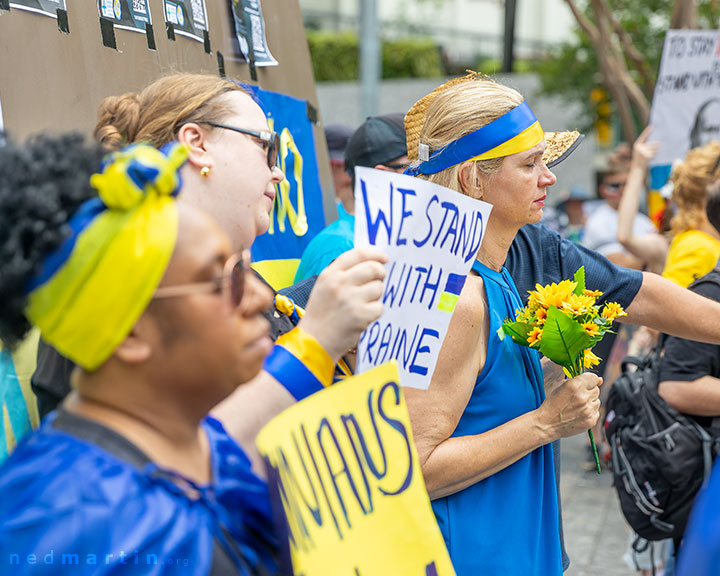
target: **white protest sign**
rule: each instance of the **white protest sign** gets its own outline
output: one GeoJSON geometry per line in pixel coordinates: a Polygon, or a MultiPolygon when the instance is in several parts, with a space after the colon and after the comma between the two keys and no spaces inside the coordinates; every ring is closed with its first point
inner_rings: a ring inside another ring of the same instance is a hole
{"type": "MultiPolygon", "coordinates": [[[[660,149],[651,164],[655,167],[666,167],[665,176],[669,175],[669,168],[675,160],[683,159],[689,149],[706,144],[712,140],[720,140],[720,30],[669,30],[665,39],[660,67],[652,104],[650,119],[653,130],[649,140],[661,142],[660,149]]],[[[653,181],[653,188],[657,188],[662,182],[653,181]]]]}
{"type": "Polygon", "coordinates": [[[390,256],[383,292],[384,312],[380,319],[370,325],[362,335],[358,349],[356,372],[359,373],[393,359],[398,361],[401,385],[416,388],[427,389],[456,303],[481,243],[491,209],[491,205],[417,178],[391,172],[357,167],[355,173],[355,247],[371,245],[382,249],[390,256]]]}

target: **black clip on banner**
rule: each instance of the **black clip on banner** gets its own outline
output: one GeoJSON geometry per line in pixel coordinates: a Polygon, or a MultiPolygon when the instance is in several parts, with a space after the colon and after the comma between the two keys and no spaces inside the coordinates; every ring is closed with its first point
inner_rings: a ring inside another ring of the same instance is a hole
{"type": "Polygon", "coordinates": [[[256,69],[254,50],[251,44],[250,46],[249,51],[249,66],[250,76],[252,81],[257,82],[258,77],[257,76],[257,67],[256,69]]]}
{"type": "Polygon", "coordinates": [[[145,25],[148,49],[155,51],[157,50],[156,45],[153,26],[148,22],[146,22],[145,25]]]}
{"type": "Polygon", "coordinates": [[[313,104],[307,101],[307,112],[306,110],[308,120],[313,124],[317,124],[318,118],[318,111],[313,104]]]}
{"type": "Polygon", "coordinates": [[[219,51],[217,51],[217,55],[218,71],[220,77],[225,78],[226,74],[224,62],[224,58],[223,54],[219,51]]]}
{"type": "Polygon", "coordinates": [[[204,30],[203,33],[204,49],[207,54],[211,54],[212,53],[211,48],[209,32],[208,30],[204,30]]]}
{"type": "Polygon", "coordinates": [[[68,15],[67,11],[58,8],[56,11],[57,21],[58,30],[63,33],[69,34],[69,24],[68,15]]]}
{"type": "Polygon", "coordinates": [[[10,11],[10,9],[9,0],[0,0],[0,10],[10,11]]]}
{"type": "Polygon", "coordinates": [[[116,39],[114,29],[114,25],[112,20],[108,18],[104,17],[100,17],[100,25],[103,45],[110,48],[117,49],[116,39]]]}
{"type": "Polygon", "coordinates": [[[170,40],[175,41],[176,39],[174,29],[172,22],[166,22],[166,26],[167,38],[170,40]]]}

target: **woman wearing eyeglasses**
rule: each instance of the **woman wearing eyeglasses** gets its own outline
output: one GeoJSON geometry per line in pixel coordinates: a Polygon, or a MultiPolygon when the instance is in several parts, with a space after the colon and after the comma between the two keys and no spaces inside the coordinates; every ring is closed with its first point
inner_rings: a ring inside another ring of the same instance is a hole
{"type": "MultiPolygon", "coordinates": [[[[188,151],[177,142],[161,151],[139,144],[113,154],[100,169],[100,151],[76,136],[39,139],[22,149],[11,143],[0,149],[0,256],[5,263],[0,281],[0,339],[11,348],[34,323],[50,344],[77,364],[73,392],[60,409],[47,417],[38,431],[21,443],[0,470],[0,573],[67,574],[215,574],[274,574],[277,537],[271,519],[266,484],[251,471],[249,458],[208,411],[259,372],[268,353],[285,367],[303,356],[290,340],[273,345],[263,312],[271,302],[271,293],[247,268],[247,255],[234,253],[229,239],[205,213],[174,199],[181,185],[178,170],[188,151]]],[[[276,376],[294,389],[318,386],[314,375],[276,372],[276,376]]]]}
{"type": "Polygon", "coordinates": [[[433,508],[458,576],[561,576],[562,569],[557,497],[551,441],[584,431],[597,421],[600,405],[597,375],[583,374],[545,393],[539,355],[535,350],[519,346],[501,334],[501,323],[523,305],[512,278],[503,266],[519,228],[540,221],[548,190],[556,181],[543,159],[548,147],[566,149],[573,140],[549,142],[529,106],[516,91],[476,74],[446,83],[417,103],[405,117],[409,157],[415,160],[407,172],[493,205],[486,227],[486,233],[456,307],[428,390],[405,389],[416,445],[433,508]]]}
{"type": "MultiPolygon", "coordinates": [[[[177,139],[188,147],[188,161],[181,171],[184,201],[209,213],[229,236],[234,248],[250,247],[255,237],[268,231],[270,211],[275,197],[275,185],[285,177],[276,165],[277,135],[269,130],[267,119],[259,105],[235,82],[209,75],[179,74],[159,79],[141,92],[104,99],[99,108],[95,137],[109,149],[135,142],[147,142],[157,147],[177,139]]],[[[299,327],[321,356],[336,361],[357,342],[363,329],[381,313],[382,307],[378,300],[381,295],[385,256],[374,250],[356,250],[342,257],[318,282],[299,327]]],[[[264,371],[260,376],[218,408],[217,414],[253,457],[258,458],[254,443],[256,432],[270,418],[311,391],[287,390],[264,371]]],[[[60,386],[60,398],[63,394],[62,377],[51,352],[41,349],[39,369],[33,382],[41,397],[44,389],[60,386]],[[43,362],[43,355],[51,355],[50,360],[43,362]]],[[[281,301],[280,310],[273,308],[267,312],[273,339],[292,330],[298,322],[291,305],[281,301]]]]}

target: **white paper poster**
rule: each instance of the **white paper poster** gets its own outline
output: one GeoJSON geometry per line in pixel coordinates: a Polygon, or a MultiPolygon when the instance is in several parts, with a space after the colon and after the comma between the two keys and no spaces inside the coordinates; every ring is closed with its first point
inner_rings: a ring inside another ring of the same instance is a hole
{"type": "Polygon", "coordinates": [[[208,31],[207,12],[205,0],[163,0],[165,21],[171,23],[176,34],[185,36],[200,42],[204,42],[204,32],[208,31]]]}
{"type": "Polygon", "coordinates": [[[66,10],[66,4],[65,0],[13,0],[9,3],[11,8],[29,11],[55,18],[57,18],[57,10],[66,10]]]}
{"type": "Polygon", "coordinates": [[[398,361],[401,385],[415,388],[428,389],[440,348],[445,337],[454,308],[483,238],[491,205],[417,178],[368,168],[355,168],[355,247],[372,245],[382,249],[390,256],[383,294],[384,313],[379,320],[371,324],[363,334],[358,348],[356,372],[359,373],[393,359],[398,361]]]}
{"type": "Polygon", "coordinates": [[[256,67],[277,66],[278,62],[270,52],[266,39],[265,28],[265,22],[262,12],[260,0],[231,0],[236,36],[242,53],[245,59],[249,61],[250,47],[251,42],[256,67]]]}
{"type": "Polygon", "coordinates": [[[684,158],[689,149],[706,144],[712,140],[720,140],[720,30],[669,30],[665,39],[661,63],[652,103],[650,123],[654,128],[649,140],[661,142],[661,146],[652,164],[651,173],[653,177],[652,188],[657,189],[663,185],[668,176],[673,162],[684,158]]]}
{"type": "Polygon", "coordinates": [[[115,28],[134,31],[142,33],[146,33],[146,24],[152,24],[152,21],[149,4],[149,0],[98,0],[98,8],[100,15],[113,21],[115,28]]]}

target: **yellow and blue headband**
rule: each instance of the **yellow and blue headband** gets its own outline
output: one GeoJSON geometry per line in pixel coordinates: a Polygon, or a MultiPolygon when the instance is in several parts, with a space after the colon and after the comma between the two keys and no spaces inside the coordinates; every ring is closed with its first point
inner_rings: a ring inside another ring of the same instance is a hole
{"type": "Polygon", "coordinates": [[[422,162],[416,166],[412,166],[406,170],[405,174],[415,176],[419,174],[434,174],[461,163],[470,160],[482,160],[502,157],[527,150],[541,142],[545,136],[539,122],[525,101],[522,103],[488,124],[452,142],[430,155],[426,145],[420,144],[419,158],[422,162]]]}
{"type": "Polygon", "coordinates": [[[58,250],[46,259],[39,273],[28,282],[26,289],[29,295],[25,316],[41,330],[43,337],[61,353],[88,371],[98,368],[127,336],[149,303],[166,270],[177,240],[178,216],[174,197],[181,188],[179,169],[187,158],[187,148],[174,142],[160,151],[148,145],[136,144],[108,156],[103,163],[101,173],[92,176],[90,182],[100,197],[85,201],[69,221],[71,235],[58,250]]]}

